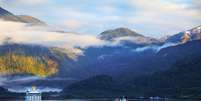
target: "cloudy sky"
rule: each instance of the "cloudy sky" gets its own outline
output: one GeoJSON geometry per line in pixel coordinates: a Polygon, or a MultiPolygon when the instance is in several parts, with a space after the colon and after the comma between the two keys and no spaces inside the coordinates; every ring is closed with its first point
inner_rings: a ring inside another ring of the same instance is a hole
{"type": "Polygon", "coordinates": [[[38,18],[42,20],[51,25],[55,26],[60,27],[66,30],[79,33],[85,33],[89,34],[96,35],[107,29],[111,29],[119,27],[127,27],[132,29],[140,33],[148,36],[159,37],[166,35],[173,34],[186,29],[200,25],[201,25],[201,0],[0,0],[0,5],[4,8],[16,14],[25,14],[33,16],[38,18]]]}

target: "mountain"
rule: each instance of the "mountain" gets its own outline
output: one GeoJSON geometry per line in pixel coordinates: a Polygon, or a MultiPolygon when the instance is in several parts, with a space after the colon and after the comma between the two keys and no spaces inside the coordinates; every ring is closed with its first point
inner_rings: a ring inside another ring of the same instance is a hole
{"type": "Polygon", "coordinates": [[[201,67],[200,69],[201,63],[201,54],[196,55],[198,56],[193,56],[186,58],[185,58],[182,60],[177,61],[171,68],[165,71],[161,72],[157,72],[152,75],[140,77],[141,78],[135,78],[132,82],[128,83],[133,86],[133,90],[137,91],[135,90],[141,91],[142,94],[150,96],[164,96],[169,97],[188,98],[193,98],[200,99],[201,97],[201,86],[200,88],[201,82],[200,83],[201,75],[201,67]]]}
{"type": "Polygon", "coordinates": [[[0,18],[4,20],[11,21],[20,21],[20,19],[16,16],[8,11],[0,7],[0,18]]]}
{"type": "Polygon", "coordinates": [[[139,37],[143,37],[143,36],[127,28],[125,28],[121,27],[123,28],[118,28],[110,30],[105,31],[100,34],[100,38],[106,40],[110,40],[121,37],[130,36],[139,37]]]}
{"type": "MultiPolygon", "coordinates": [[[[52,57],[50,53],[41,53],[46,50],[33,49],[34,47],[36,48],[40,48],[40,47],[34,46],[30,46],[15,44],[10,44],[8,45],[4,45],[0,46],[0,68],[1,66],[0,71],[1,75],[21,74],[27,74],[36,75],[42,77],[44,77],[52,75],[57,73],[58,69],[58,63],[54,57],[52,57]],[[39,52],[40,53],[36,55],[37,52],[39,52]]],[[[45,51],[49,52],[48,51],[48,50],[45,51]]]]}
{"type": "Polygon", "coordinates": [[[200,88],[201,81],[200,83],[201,75],[200,76],[201,70],[200,68],[201,64],[201,58],[199,57],[200,58],[196,58],[189,60],[178,61],[172,68],[166,71],[162,72],[158,72],[148,77],[149,76],[142,77],[135,80],[130,84],[137,85],[135,86],[137,87],[132,90],[138,89],[142,89],[147,88],[147,91],[144,92],[148,94],[148,95],[153,96],[159,95],[162,96],[173,96],[183,98],[201,98],[201,86],[200,88]]]}
{"type": "MultiPolygon", "coordinates": [[[[131,97],[137,97],[142,96],[146,97],[153,96],[172,97],[183,98],[201,98],[200,88],[201,70],[200,68],[201,64],[201,52],[200,54],[201,48],[201,40],[194,40],[196,41],[191,41],[184,44],[181,44],[163,49],[156,54],[156,56],[152,57],[152,60],[147,61],[143,63],[151,68],[158,66],[164,70],[158,70],[151,73],[138,76],[135,74],[137,69],[133,67],[128,68],[124,68],[126,71],[121,70],[123,75],[118,76],[118,78],[115,77],[105,76],[104,77],[109,79],[109,81],[105,80],[98,80],[103,78],[100,76],[95,76],[85,80],[78,82],[72,84],[72,85],[68,86],[64,89],[62,93],[66,94],[70,94],[72,96],[84,97],[88,97],[90,94],[94,97],[101,97],[101,95],[106,94],[103,96],[110,97],[122,96],[125,95],[131,97]],[[102,82],[100,84],[106,85],[104,87],[99,89],[95,89],[96,87],[99,88],[97,82],[98,81],[102,82]],[[107,86],[109,88],[103,88],[107,86]]],[[[133,62],[133,66],[137,66],[133,62]]],[[[140,67],[143,67],[142,63],[140,67]]],[[[147,70],[144,67],[143,70],[147,70]]]]}
{"type": "Polygon", "coordinates": [[[201,47],[201,40],[193,40],[195,41],[190,41],[184,44],[179,44],[167,47],[162,49],[156,53],[149,53],[149,57],[145,56],[144,55],[141,61],[139,61],[139,58],[137,62],[132,62],[134,63],[129,65],[127,69],[123,70],[122,71],[121,75],[119,75],[120,78],[124,77],[127,79],[128,79],[137,73],[142,73],[148,75],[146,74],[151,74],[157,71],[163,71],[168,69],[174,65],[177,61],[182,61],[183,59],[187,59],[193,56],[200,56],[201,47]]]}
{"type": "MultiPolygon", "coordinates": [[[[163,55],[167,53],[166,52],[165,50],[163,53],[162,49],[167,47],[171,47],[172,45],[163,44],[159,43],[140,44],[136,42],[131,42],[126,41],[128,42],[124,42],[124,44],[119,46],[110,46],[94,47],[90,47],[83,50],[84,51],[84,55],[79,57],[77,63],[76,67],[79,68],[86,68],[84,69],[88,71],[88,73],[84,73],[85,75],[88,74],[92,74],[88,76],[93,76],[99,74],[104,74],[109,75],[116,78],[121,77],[121,79],[132,77],[129,75],[133,75],[138,76],[152,73],[159,70],[164,70],[170,67],[175,61],[173,61],[177,53],[179,56],[178,52],[167,58],[163,55]]],[[[116,30],[120,30],[120,36],[114,36],[116,37],[120,37],[124,36],[123,32],[131,33],[125,35],[128,36],[145,37],[139,34],[133,34],[134,32],[128,29],[124,28],[120,28],[118,29],[109,31],[110,33],[103,32],[105,36],[110,35],[111,35],[111,31],[116,33],[116,30]]],[[[101,33],[99,37],[103,39],[102,35],[101,33]]],[[[184,56],[185,55],[180,55],[180,57],[184,56]]],[[[170,52],[168,51],[167,51],[168,54],[170,52]]],[[[188,53],[188,51],[185,52],[188,53]]],[[[190,54],[185,54],[188,55],[190,54]]]]}
{"type": "Polygon", "coordinates": [[[121,27],[123,28],[118,28],[110,30],[105,31],[101,33],[100,34],[98,37],[103,40],[113,41],[115,40],[126,41],[133,42],[139,44],[143,44],[156,43],[159,41],[153,38],[147,37],[146,37],[131,30],[127,28],[125,28],[121,27]]]}
{"type": "Polygon", "coordinates": [[[2,94],[8,92],[8,90],[2,87],[0,87],[0,94],[2,94]]]}
{"type": "Polygon", "coordinates": [[[190,30],[192,34],[191,36],[192,40],[200,40],[201,38],[201,26],[197,26],[199,27],[196,27],[190,30]]]}
{"type": "Polygon", "coordinates": [[[1,65],[0,63],[1,68],[0,69],[0,73],[1,75],[14,74],[31,74],[36,75],[42,77],[44,77],[52,75],[56,73],[57,73],[58,69],[58,63],[53,60],[49,58],[45,57],[41,58],[28,56],[16,54],[17,53],[6,53],[5,55],[1,55],[0,60],[1,65]]]}
{"type": "Polygon", "coordinates": [[[21,22],[28,23],[34,25],[45,25],[45,23],[38,19],[28,15],[18,15],[19,18],[21,22]]]}
{"type": "Polygon", "coordinates": [[[97,95],[99,95],[98,98],[104,98],[109,97],[114,98],[114,95],[120,95],[124,93],[124,94],[126,93],[122,90],[121,89],[122,87],[117,82],[113,80],[113,78],[107,75],[100,75],[92,77],[91,77],[85,80],[77,82],[72,84],[67,88],[63,89],[62,94],[63,97],[68,96],[72,96],[76,98],[93,98],[97,98],[97,95]],[[65,93],[68,92],[70,93],[65,93]]]}
{"type": "Polygon", "coordinates": [[[22,90],[23,87],[34,85],[33,84],[41,86],[51,87],[57,85],[57,87],[62,88],[63,87],[61,82],[63,82],[67,85],[66,81],[71,82],[75,80],[80,80],[79,76],[80,77],[85,75],[78,75],[77,72],[86,72],[82,69],[80,70],[76,70],[79,68],[74,68],[74,58],[76,58],[76,53],[72,53],[74,52],[65,48],[66,51],[63,49],[52,47],[47,47],[38,45],[26,44],[21,44],[9,43],[11,44],[6,44],[0,45],[0,74],[1,74],[0,78],[2,78],[1,85],[5,86],[7,88],[11,88],[18,89],[20,86],[22,90]],[[48,83],[48,82],[52,82],[53,83],[48,83]]]}
{"type": "Polygon", "coordinates": [[[15,15],[10,12],[6,10],[1,7],[0,8],[0,19],[2,19],[8,21],[12,21],[26,23],[33,25],[45,25],[45,23],[41,21],[36,18],[26,15],[18,15],[20,16],[16,15],[15,15]]]}
{"type": "Polygon", "coordinates": [[[11,94],[8,90],[2,87],[0,87],[0,97],[1,99],[5,99],[7,97],[11,94]]]}
{"type": "Polygon", "coordinates": [[[192,40],[190,41],[195,40],[200,40],[201,38],[201,26],[198,26],[193,28],[179,33],[169,37],[170,38],[167,38],[166,42],[175,42],[173,43],[178,42],[176,43],[181,42],[182,42],[182,38],[185,37],[186,34],[184,33],[189,33],[190,35],[189,34],[190,38],[189,41],[192,40]]]}

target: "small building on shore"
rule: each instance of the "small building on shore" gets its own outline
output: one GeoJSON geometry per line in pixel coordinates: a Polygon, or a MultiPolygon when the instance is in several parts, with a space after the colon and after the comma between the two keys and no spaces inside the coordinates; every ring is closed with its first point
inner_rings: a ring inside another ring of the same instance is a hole
{"type": "Polygon", "coordinates": [[[42,101],[41,92],[40,91],[35,88],[37,87],[31,87],[33,88],[26,91],[25,101],[42,101]]]}

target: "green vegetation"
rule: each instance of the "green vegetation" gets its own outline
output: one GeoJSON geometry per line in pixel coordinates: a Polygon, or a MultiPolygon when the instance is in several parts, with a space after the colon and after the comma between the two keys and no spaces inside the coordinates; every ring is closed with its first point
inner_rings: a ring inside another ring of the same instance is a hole
{"type": "Polygon", "coordinates": [[[177,61],[170,69],[163,71],[159,71],[149,75],[146,75],[137,77],[133,77],[133,79],[132,80],[128,79],[128,81],[122,82],[119,80],[114,80],[112,77],[108,76],[96,76],[73,84],[63,90],[63,93],[70,94],[67,96],[82,97],[86,97],[84,98],[92,97],[96,98],[97,97],[115,97],[119,96],[136,97],[144,96],[145,97],[156,96],[173,98],[192,99],[201,99],[201,67],[201,57],[199,56],[190,56],[192,57],[187,57],[184,59],[177,61]]]}
{"type": "Polygon", "coordinates": [[[190,57],[186,57],[186,58],[182,60],[177,62],[173,67],[166,71],[154,73],[154,74],[150,76],[146,76],[135,79],[131,84],[132,84],[134,90],[138,89],[140,91],[146,95],[154,96],[155,95],[162,96],[166,96],[182,98],[193,98],[200,99],[201,97],[201,73],[201,57],[199,56],[192,56],[190,57]]]}
{"type": "Polygon", "coordinates": [[[0,74],[6,75],[7,74],[19,74],[23,73],[35,75],[42,77],[46,77],[54,74],[57,73],[58,69],[58,63],[53,60],[47,57],[38,57],[28,56],[20,54],[21,55],[14,53],[7,53],[0,56],[0,74]]]}

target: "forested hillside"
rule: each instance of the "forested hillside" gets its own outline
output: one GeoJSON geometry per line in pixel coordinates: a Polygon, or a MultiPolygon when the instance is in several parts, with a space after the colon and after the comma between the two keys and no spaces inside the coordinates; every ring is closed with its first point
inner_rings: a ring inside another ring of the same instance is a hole
{"type": "Polygon", "coordinates": [[[49,76],[56,73],[58,70],[58,64],[54,61],[53,60],[48,58],[49,57],[35,57],[31,56],[21,55],[14,53],[8,53],[0,56],[0,74],[12,74],[21,73],[37,75],[37,76],[44,77],[49,76]]]}
{"type": "MultiPolygon", "coordinates": [[[[92,95],[96,97],[101,97],[102,94],[107,94],[103,96],[106,97],[110,97],[121,96],[125,95],[129,97],[138,97],[142,96],[144,97],[157,96],[173,98],[180,98],[201,99],[201,86],[200,88],[201,82],[201,53],[199,52],[195,52],[197,51],[201,49],[200,47],[201,41],[197,40],[198,41],[193,41],[188,43],[160,50],[169,55],[176,56],[170,52],[174,52],[170,50],[176,50],[180,52],[173,51],[178,54],[183,55],[184,55],[181,59],[176,59],[176,62],[167,69],[166,70],[154,72],[153,74],[149,74],[137,77],[130,73],[130,77],[128,78],[123,77],[124,79],[125,80],[121,81],[121,76],[117,79],[112,78],[108,76],[103,77],[108,79],[102,79],[102,76],[98,76],[87,79],[80,82],[75,83],[68,87],[64,89],[63,93],[66,93],[71,94],[74,96],[82,97],[86,97],[90,95],[92,95]],[[195,54],[193,55],[186,55],[185,56],[184,51],[181,50],[189,50],[189,54],[195,54]],[[103,87],[99,88],[99,84],[104,85],[103,87]],[[97,81],[101,81],[101,82],[97,84],[97,81]],[[81,93],[85,93],[84,95],[81,93]]],[[[130,71],[133,72],[135,71],[130,71]]]]}

